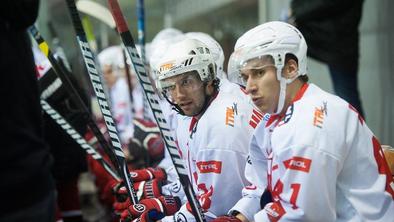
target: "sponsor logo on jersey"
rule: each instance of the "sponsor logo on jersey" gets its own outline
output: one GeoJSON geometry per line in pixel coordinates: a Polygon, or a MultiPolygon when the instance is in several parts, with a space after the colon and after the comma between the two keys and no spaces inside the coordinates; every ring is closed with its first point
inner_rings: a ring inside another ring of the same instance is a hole
{"type": "Polygon", "coordinates": [[[233,103],[233,106],[229,107],[226,108],[226,112],[225,125],[231,126],[234,127],[234,116],[237,115],[237,103],[233,103]]]}
{"type": "Polygon", "coordinates": [[[296,170],[304,172],[309,173],[312,160],[307,158],[300,157],[296,157],[296,156],[292,158],[284,161],[285,168],[288,169],[296,170]]]}
{"type": "Polygon", "coordinates": [[[253,128],[257,128],[256,127],[258,124],[263,118],[263,117],[266,118],[266,115],[264,115],[260,112],[255,109],[254,108],[252,114],[250,118],[249,125],[253,127],[253,128]]]}
{"type": "Polygon", "coordinates": [[[324,116],[327,115],[327,102],[323,102],[323,106],[319,107],[315,107],[314,117],[313,121],[313,125],[319,128],[322,128],[324,119],[324,116]]]}
{"type": "Polygon", "coordinates": [[[221,172],[222,162],[220,161],[201,161],[196,163],[198,168],[201,174],[202,173],[215,173],[220,174],[221,172]]]}
{"type": "Polygon", "coordinates": [[[271,222],[276,222],[280,220],[280,219],[286,212],[285,210],[280,203],[281,202],[277,202],[273,203],[271,202],[266,205],[264,209],[266,212],[268,217],[271,222]]]}

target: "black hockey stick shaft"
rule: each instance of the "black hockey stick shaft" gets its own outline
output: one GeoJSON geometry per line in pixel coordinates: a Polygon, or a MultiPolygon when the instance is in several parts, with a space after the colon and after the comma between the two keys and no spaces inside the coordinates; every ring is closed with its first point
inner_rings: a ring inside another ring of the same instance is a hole
{"type": "Polygon", "coordinates": [[[144,0],[137,0],[137,17],[138,35],[138,42],[141,48],[141,58],[144,64],[147,64],[146,60],[145,47],[145,15],[144,0]]]}
{"type": "MultiPolygon", "coordinates": [[[[125,47],[124,49],[122,48],[123,61],[125,66],[125,72],[127,81],[128,91],[129,89],[130,100],[131,104],[134,104],[133,92],[132,81],[131,75],[127,62],[127,58],[125,50],[125,47]]],[[[133,108],[131,111],[133,112],[133,108]]]]}
{"type": "Polygon", "coordinates": [[[62,65],[59,62],[51,51],[47,43],[42,36],[38,30],[35,26],[31,26],[28,30],[33,37],[36,41],[40,49],[50,62],[55,72],[58,76],[64,85],[66,89],[70,95],[70,97],[77,107],[81,108],[84,113],[83,117],[97,139],[104,151],[109,157],[112,163],[116,166],[116,161],[110,147],[93,118],[78,92],[73,85],[71,81],[68,76],[69,74],[67,69],[62,65]]]}
{"type": "Polygon", "coordinates": [[[171,131],[160,107],[157,96],[145,69],[145,67],[141,59],[138,54],[133,38],[128,28],[117,0],[108,0],[110,8],[117,26],[117,29],[132,61],[136,73],[152,110],[155,120],[160,130],[161,135],[165,143],[182,185],[197,222],[201,222],[205,221],[205,217],[203,213],[199,202],[196,197],[191,184],[185,167],[184,162],[181,158],[171,131]]]}
{"type": "Polygon", "coordinates": [[[98,69],[96,68],[94,56],[90,48],[86,38],[86,35],[82,27],[82,23],[75,4],[75,0],[66,0],[69,10],[74,28],[76,32],[76,36],[83,58],[86,68],[88,73],[102,113],[105,121],[105,124],[109,133],[110,138],[112,146],[112,150],[115,157],[115,163],[118,167],[119,173],[123,180],[128,193],[129,197],[133,204],[138,203],[138,199],[131,180],[129,176],[129,171],[126,162],[125,156],[123,152],[117,130],[111,112],[107,99],[105,95],[103,85],[100,78],[98,69]]]}
{"type": "MultiPolygon", "coordinates": [[[[138,42],[140,46],[140,48],[141,58],[144,65],[148,64],[147,63],[146,59],[145,46],[145,15],[144,0],[137,0],[136,2],[137,16],[138,42]]],[[[143,95],[143,115],[144,119],[151,119],[149,113],[149,106],[146,95],[143,95]]]]}
{"type": "Polygon", "coordinates": [[[85,150],[88,155],[92,156],[92,158],[98,162],[113,178],[119,181],[120,181],[120,179],[118,175],[113,171],[111,167],[95,149],[87,143],[87,141],[68,123],[66,119],[62,116],[54,109],[44,100],[41,99],[41,105],[44,111],[63,129],[76,143],[80,145],[81,148],[85,150]]]}

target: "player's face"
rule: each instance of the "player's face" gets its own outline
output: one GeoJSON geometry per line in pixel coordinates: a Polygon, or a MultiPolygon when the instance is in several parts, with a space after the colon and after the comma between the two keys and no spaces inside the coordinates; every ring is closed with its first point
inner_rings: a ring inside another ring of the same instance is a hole
{"type": "Polygon", "coordinates": [[[247,62],[240,71],[241,76],[246,83],[246,90],[249,94],[255,106],[259,109],[264,113],[272,113],[276,111],[278,101],[279,93],[280,86],[276,76],[276,69],[272,62],[268,59],[256,58],[247,62]]]}
{"type": "Polygon", "coordinates": [[[188,116],[194,116],[198,114],[202,108],[204,104],[205,100],[205,88],[203,83],[196,72],[188,72],[163,80],[166,86],[163,90],[167,97],[173,102],[179,106],[184,113],[188,116]]]}
{"type": "Polygon", "coordinates": [[[113,70],[111,65],[104,65],[103,70],[103,76],[106,83],[109,88],[110,88],[115,84],[116,80],[117,79],[115,74],[113,70]]]}

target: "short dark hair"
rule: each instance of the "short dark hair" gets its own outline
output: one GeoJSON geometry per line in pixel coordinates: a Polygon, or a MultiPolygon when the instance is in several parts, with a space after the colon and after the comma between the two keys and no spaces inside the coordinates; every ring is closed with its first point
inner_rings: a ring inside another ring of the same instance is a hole
{"type": "MultiPolygon", "coordinates": [[[[291,53],[287,53],[285,56],[285,64],[291,59],[295,60],[298,66],[298,59],[295,55],[291,53]]],[[[307,83],[309,80],[309,78],[307,74],[303,75],[301,75],[296,78],[300,79],[302,82],[307,83]]]]}

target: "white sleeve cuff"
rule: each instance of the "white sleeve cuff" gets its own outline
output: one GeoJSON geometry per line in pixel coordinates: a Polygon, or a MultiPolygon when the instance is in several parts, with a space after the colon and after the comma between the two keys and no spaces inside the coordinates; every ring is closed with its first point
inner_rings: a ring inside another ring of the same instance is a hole
{"type": "Polygon", "coordinates": [[[230,209],[229,214],[231,214],[235,211],[237,211],[239,212],[249,220],[247,221],[253,221],[253,218],[256,213],[261,210],[260,206],[260,202],[259,198],[255,197],[242,197],[244,198],[240,199],[232,209],[230,209]]]}

